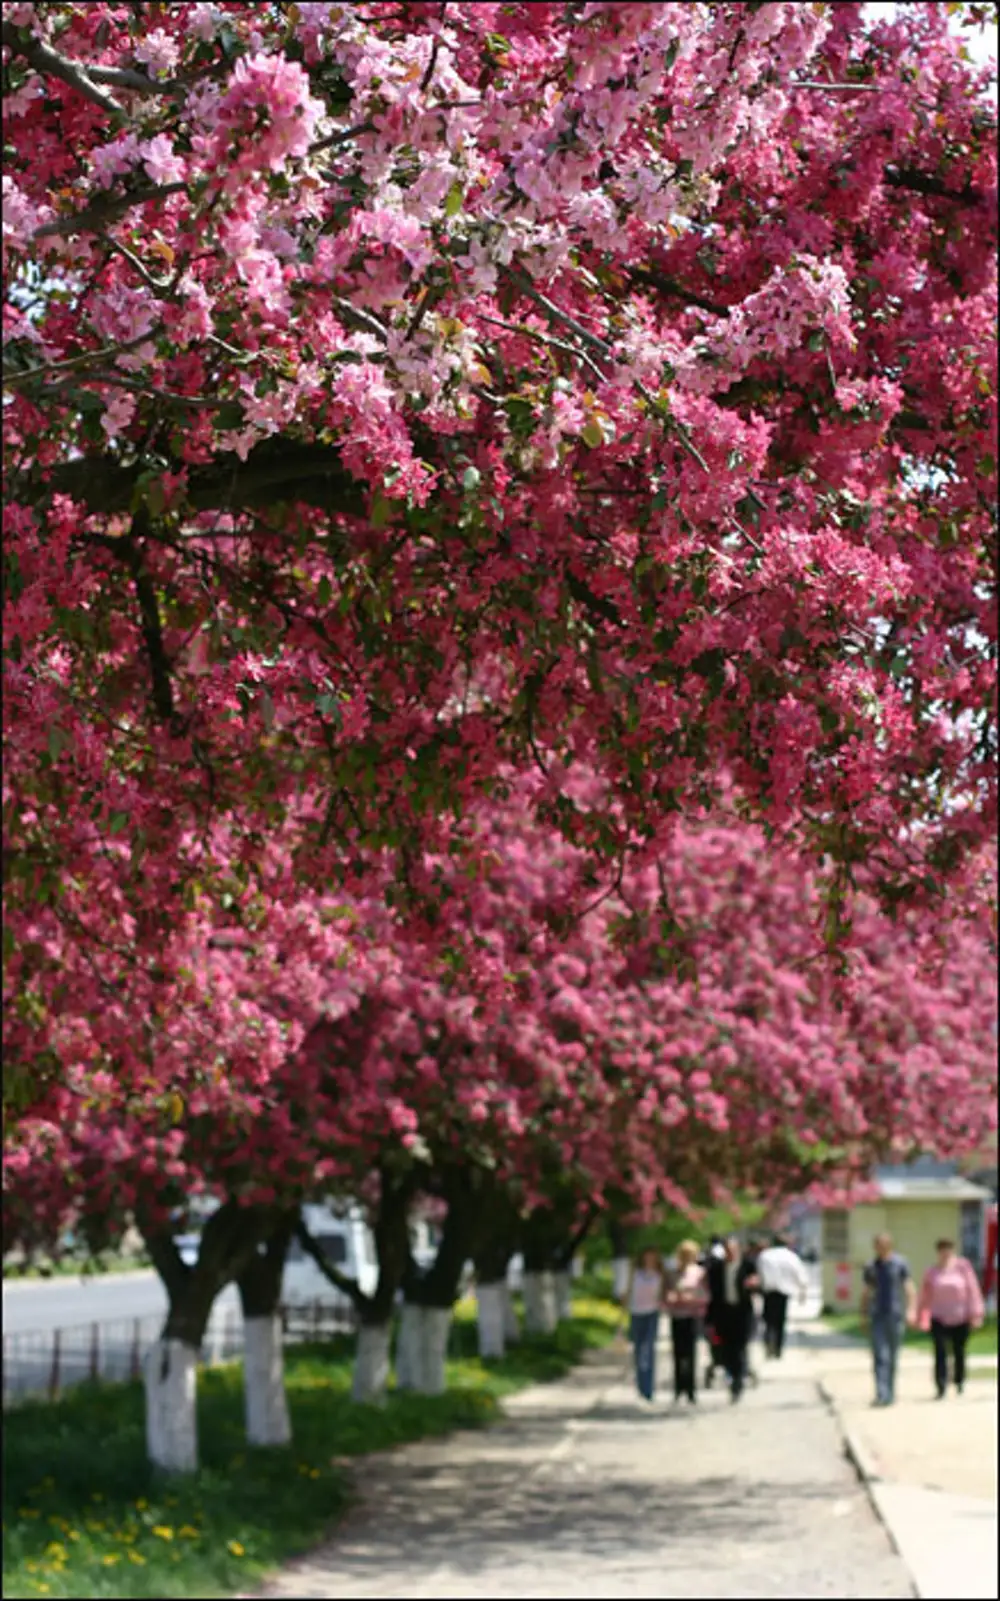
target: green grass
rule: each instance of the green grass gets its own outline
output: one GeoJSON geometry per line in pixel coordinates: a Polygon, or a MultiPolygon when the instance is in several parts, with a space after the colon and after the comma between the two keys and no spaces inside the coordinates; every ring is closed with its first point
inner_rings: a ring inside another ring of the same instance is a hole
{"type": "MultiPolygon", "coordinates": [[[[971,1332],[966,1352],[971,1355],[997,1355],[998,1347],[997,1318],[993,1315],[987,1318],[982,1328],[971,1332]]],[[[869,1332],[857,1313],[830,1313],[823,1316],[823,1323],[836,1332],[867,1341],[869,1332]]],[[[905,1346],[930,1346],[930,1333],[907,1328],[904,1338],[905,1346]]]]}
{"type": "Polygon", "coordinates": [[[203,1370],[199,1377],[200,1472],[189,1478],[168,1480],[152,1472],[145,1458],[142,1386],[80,1386],[56,1404],[29,1402],[4,1415],[4,1596],[211,1597],[248,1589],[270,1569],[317,1544],[346,1508],[350,1489],[343,1459],[457,1429],[483,1426],[498,1417],[501,1398],[529,1384],[561,1377],[589,1350],[610,1342],[620,1314],[606,1299],[576,1295],[574,1319],[549,1338],[526,1338],[503,1359],[483,1362],[477,1357],[473,1303],[459,1303],[452,1335],[447,1394],[437,1398],[391,1393],[385,1407],[354,1404],[350,1398],[352,1343],[346,1336],[323,1346],[291,1348],[286,1354],[287,1388],[295,1443],[290,1449],[248,1449],[244,1439],[241,1365],[203,1370]]]}

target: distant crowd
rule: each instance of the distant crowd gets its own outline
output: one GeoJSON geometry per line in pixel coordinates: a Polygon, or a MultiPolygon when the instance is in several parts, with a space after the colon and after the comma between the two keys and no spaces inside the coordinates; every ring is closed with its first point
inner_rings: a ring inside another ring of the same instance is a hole
{"type": "MultiPolygon", "coordinates": [[[[803,1261],[784,1236],[776,1233],[769,1242],[753,1241],[744,1246],[736,1235],[712,1239],[706,1247],[685,1239],[667,1262],[654,1247],[643,1248],[632,1264],[623,1300],[623,1325],[627,1319],[634,1352],[636,1389],[651,1404],[656,1390],[656,1347],[661,1315],[669,1316],[673,1361],[674,1403],[696,1404],[698,1347],[703,1336],[709,1352],[703,1383],[709,1389],[720,1374],[734,1404],[757,1378],[749,1359],[754,1340],[760,1330],[767,1360],[782,1358],[789,1305],[795,1296],[804,1303],[811,1283],[803,1261]]],[[[874,1257],[865,1270],[861,1310],[872,1344],[877,1407],[894,1401],[897,1357],[907,1323],[930,1332],[934,1348],[934,1378],[938,1396],[944,1398],[950,1378],[960,1392],[965,1378],[965,1349],[970,1330],[983,1322],[983,1300],[975,1270],[947,1238],[937,1242],[937,1263],[925,1274],[918,1297],[906,1260],[894,1251],[891,1238],[884,1233],[876,1238],[874,1257]]]]}

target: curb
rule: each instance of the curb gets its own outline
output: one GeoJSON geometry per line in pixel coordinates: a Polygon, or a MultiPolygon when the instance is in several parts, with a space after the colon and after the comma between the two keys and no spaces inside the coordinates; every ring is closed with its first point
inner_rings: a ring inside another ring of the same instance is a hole
{"type": "Polygon", "coordinates": [[[853,1468],[878,1521],[885,1531],[890,1544],[904,1565],[912,1596],[919,1598],[921,1594],[891,1523],[885,1514],[879,1492],[882,1482],[882,1477],[875,1459],[854,1429],[844,1419],[831,1392],[822,1380],[816,1380],[818,1392],[840,1431],[846,1458],[853,1468]]]}

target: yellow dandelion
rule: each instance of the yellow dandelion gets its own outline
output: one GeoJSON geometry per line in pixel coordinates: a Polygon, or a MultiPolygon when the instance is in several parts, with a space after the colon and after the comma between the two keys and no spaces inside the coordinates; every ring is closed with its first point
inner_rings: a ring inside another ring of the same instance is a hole
{"type": "Polygon", "coordinates": [[[47,1593],[50,1591],[50,1587],[47,1583],[41,1582],[36,1582],[35,1587],[38,1592],[43,1593],[47,1593]]]}
{"type": "Polygon", "coordinates": [[[197,1528],[189,1524],[185,1524],[179,1528],[178,1533],[179,1537],[183,1538],[196,1539],[200,1538],[200,1533],[197,1528]]]}
{"type": "Polygon", "coordinates": [[[232,1555],[236,1557],[242,1557],[245,1553],[245,1549],[238,1541],[230,1540],[227,1545],[227,1548],[232,1555]]]}
{"type": "Polygon", "coordinates": [[[159,1525],[153,1527],[151,1531],[154,1536],[167,1541],[173,1540],[174,1536],[174,1529],[170,1526],[159,1525]]]}
{"type": "Polygon", "coordinates": [[[65,1548],[58,1542],[50,1542],[45,1551],[45,1555],[52,1559],[65,1558],[65,1548]]]}
{"type": "Polygon", "coordinates": [[[145,1498],[138,1498],[134,1504],[138,1511],[143,1511],[148,1510],[149,1504],[145,1498]]]}
{"type": "Polygon", "coordinates": [[[133,1550],[129,1550],[128,1557],[131,1562],[136,1565],[145,1565],[146,1559],[139,1553],[133,1550]]]}
{"type": "Polygon", "coordinates": [[[121,1559],[119,1553],[107,1553],[102,1559],[103,1565],[110,1567],[118,1563],[121,1559]]]}
{"type": "Polygon", "coordinates": [[[31,1560],[25,1561],[25,1567],[27,1571],[33,1573],[37,1571],[38,1567],[37,1562],[31,1560]]]}
{"type": "Polygon", "coordinates": [[[41,1516],[39,1509],[27,1507],[18,1509],[18,1516],[27,1519],[34,1519],[41,1516]]]}
{"type": "Polygon", "coordinates": [[[316,1479],[320,1477],[320,1470],[316,1468],[309,1469],[309,1478],[316,1479]]]}
{"type": "Polygon", "coordinates": [[[167,1496],[165,1499],[165,1505],[173,1507],[178,1506],[178,1501],[176,1497],[172,1496],[167,1496]]]}
{"type": "Polygon", "coordinates": [[[93,1492],[91,1495],[91,1501],[95,1503],[100,1503],[104,1501],[104,1496],[102,1492],[93,1492]]]}
{"type": "Polygon", "coordinates": [[[66,1530],[68,1539],[74,1541],[78,1541],[80,1537],[79,1531],[72,1529],[66,1530]]]}

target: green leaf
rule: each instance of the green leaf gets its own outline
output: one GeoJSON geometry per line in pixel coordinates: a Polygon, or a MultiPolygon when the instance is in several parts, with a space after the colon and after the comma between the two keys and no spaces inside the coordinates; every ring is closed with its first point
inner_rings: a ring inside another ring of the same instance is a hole
{"type": "Polygon", "coordinates": [[[371,525],[377,529],[384,528],[390,522],[392,513],[392,502],[380,492],[376,492],[373,501],[370,516],[371,525]]]}
{"type": "Polygon", "coordinates": [[[604,430],[599,422],[593,418],[586,423],[581,433],[581,439],[591,448],[596,448],[605,442],[604,430]]]}
{"type": "Polygon", "coordinates": [[[329,578],[325,576],[320,580],[317,590],[317,598],[318,604],[325,609],[330,604],[332,597],[332,587],[329,578]]]}
{"type": "Polygon", "coordinates": [[[460,182],[456,181],[449,190],[445,200],[444,207],[445,215],[451,217],[457,214],[462,208],[464,201],[464,187],[460,182]]]}
{"type": "Polygon", "coordinates": [[[110,819],[109,831],[112,835],[116,835],[122,832],[128,824],[130,815],[126,812],[113,812],[110,819]]]}
{"type": "Polygon", "coordinates": [[[69,742],[69,738],[65,731],[54,724],[48,731],[48,751],[53,762],[57,762],[62,752],[69,742]]]}
{"type": "Polygon", "coordinates": [[[478,469],[473,466],[469,466],[462,475],[462,483],[463,489],[467,492],[473,491],[479,486],[481,479],[481,475],[478,469]]]}

